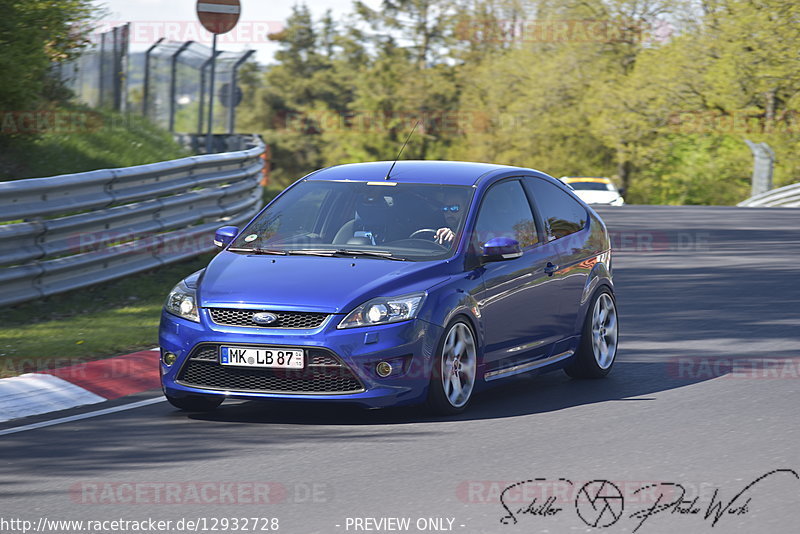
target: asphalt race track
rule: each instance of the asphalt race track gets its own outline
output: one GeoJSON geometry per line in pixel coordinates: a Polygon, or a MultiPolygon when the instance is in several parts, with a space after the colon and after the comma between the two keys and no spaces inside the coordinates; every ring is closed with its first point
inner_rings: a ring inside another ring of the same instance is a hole
{"type": "MultiPolygon", "coordinates": [[[[187,521],[202,521],[195,530],[233,530],[232,518],[239,518],[238,531],[254,531],[242,518],[278,518],[278,532],[300,533],[453,531],[467,533],[597,532],[686,533],[796,533],[800,519],[800,210],[628,206],[601,211],[615,240],[615,277],[621,325],[620,353],[611,377],[598,381],[573,381],[561,373],[518,379],[478,397],[468,413],[450,420],[433,418],[415,409],[368,411],[322,406],[227,404],[211,414],[186,416],[164,403],[0,437],[0,532],[22,532],[8,520],[25,520],[40,528],[52,520],[172,520],[171,532],[187,531],[187,521]],[[408,528],[388,518],[409,518],[408,528]]],[[[104,532],[130,532],[108,523],[104,532]]],[[[258,531],[275,524],[259,520],[258,531]]],[[[0,429],[42,419],[16,421],[0,429]]]]}

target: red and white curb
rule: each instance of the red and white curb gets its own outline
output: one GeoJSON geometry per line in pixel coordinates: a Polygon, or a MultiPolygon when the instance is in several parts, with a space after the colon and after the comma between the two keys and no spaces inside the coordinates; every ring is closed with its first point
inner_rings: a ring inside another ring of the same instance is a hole
{"type": "Polygon", "coordinates": [[[80,406],[94,404],[136,393],[161,388],[158,368],[159,352],[158,348],[121,356],[88,362],[61,368],[26,374],[0,380],[0,422],[34,415],[38,415],[80,406]]]}

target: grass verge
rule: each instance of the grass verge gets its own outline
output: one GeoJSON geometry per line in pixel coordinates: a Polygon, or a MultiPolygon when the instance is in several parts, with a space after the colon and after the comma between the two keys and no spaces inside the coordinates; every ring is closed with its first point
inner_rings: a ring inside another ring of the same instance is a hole
{"type": "Polygon", "coordinates": [[[158,343],[158,327],[162,306],[167,294],[180,279],[206,266],[214,254],[207,254],[191,260],[170,265],[136,275],[0,310],[3,319],[0,325],[0,378],[122,354],[155,347],[158,343]]]}
{"type": "Polygon", "coordinates": [[[142,117],[134,114],[129,115],[74,106],[63,106],[34,116],[48,118],[47,126],[38,131],[23,131],[12,137],[0,137],[0,181],[47,176],[137,165],[186,157],[189,153],[174,141],[170,133],[154,125],[142,117]]]}

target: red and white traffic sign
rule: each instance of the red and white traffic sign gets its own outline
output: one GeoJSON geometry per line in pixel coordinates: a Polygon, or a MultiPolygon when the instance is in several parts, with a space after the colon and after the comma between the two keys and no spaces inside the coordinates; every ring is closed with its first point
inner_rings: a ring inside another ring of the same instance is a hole
{"type": "Polygon", "coordinates": [[[196,8],[198,17],[202,25],[210,32],[216,34],[223,34],[228,32],[235,27],[239,19],[241,11],[240,0],[198,0],[196,8]]]}

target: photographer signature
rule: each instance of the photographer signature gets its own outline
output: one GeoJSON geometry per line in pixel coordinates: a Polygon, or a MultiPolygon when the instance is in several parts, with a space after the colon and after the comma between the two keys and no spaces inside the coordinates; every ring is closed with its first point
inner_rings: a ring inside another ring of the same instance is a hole
{"type": "MultiPolygon", "coordinates": [[[[627,517],[638,522],[632,532],[636,532],[652,517],[664,513],[699,517],[715,526],[725,517],[746,515],[749,511],[758,486],[765,480],[772,477],[789,475],[800,481],[800,475],[794,469],[776,469],[765,473],[750,482],[728,500],[722,498],[720,489],[716,488],[707,502],[701,502],[700,495],[688,500],[686,487],[680,483],[670,482],[657,482],[641,485],[631,492],[631,496],[648,494],[654,501],[647,507],[633,511],[627,517]]],[[[576,494],[572,503],[579,518],[589,527],[606,528],[618,522],[625,515],[625,497],[617,485],[607,480],[593,480],[582,485],[576,494]]],[[[506,487],[500,494],[500,502],[506,513],[500,520],[502,524],[517,524],[522,515],[545,517],[556,516],[564,511],[564,507],[557,505],[558,500],[554,495],[540,501],[540,496],[534,497],[523,506],[512,510],[508,501],[511,492],[519,492],[533,485],[549,484],[576,487],[572,481],[562,478],[555,480],[538,478],[516,482],[506,487]]]]}

